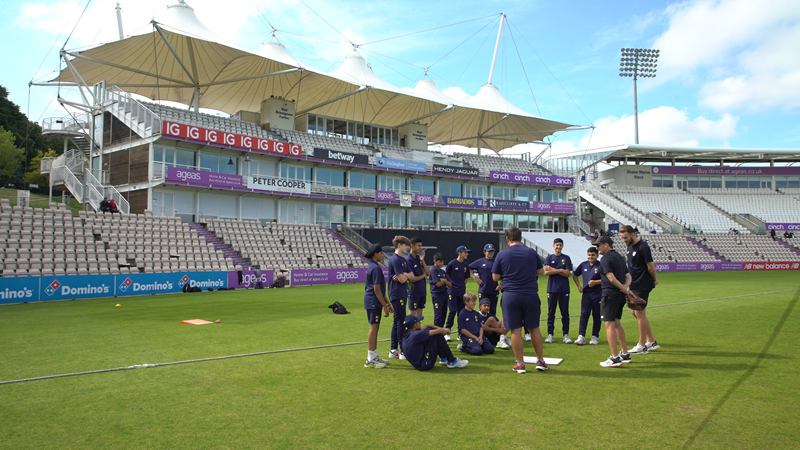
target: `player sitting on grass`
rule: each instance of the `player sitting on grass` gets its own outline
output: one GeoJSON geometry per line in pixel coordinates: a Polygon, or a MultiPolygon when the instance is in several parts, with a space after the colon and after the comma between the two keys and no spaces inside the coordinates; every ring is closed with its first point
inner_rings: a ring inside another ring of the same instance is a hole
{"type": "Polygon", "coordinates": [[[494,347],[488,340],[484,338],[482,322],[479,317],[481,315],[475,309],[477,301],[476,294],[469,292],[464,295],[464,309],[458,314],[458,325],[462,343],[458,345],[457,350],[478,356],[484,354],[490,354],[494,353],[494,347]]]}
{"type": "Polygon", "coordinates": [[[484,297],[480,299],[479,306],[479,318],[482,323],[482,327],[484,334],[484,338],[488,340],[495,348],[506,349],[511,348],[510,340],[506,336],[510,329],[504,328],[502,319],[497,319],[496,315],[491,313],[492,299],[484,297]]]}
{"type": "Polygon", "coordinates": [[[421,326],[420,322],[425,318],[410,314],[406,316],[404,323],[406,330],[403,337],[402,345],[406,358],[411,365],[418,370],[423,371],[432,369],[438,356],[441,364],[446,364],[448,368],[462,368],[467,366],[469,361],[454,357],[444,338],[445,334],[450,334],[450,330],[432,325],[421,326]]]}
{"type": "Polygon", "coordinates": [[[594,247],[590,247],[587,251],[587,260],[578,265],[573,273],[573,279],[579,291],[582,295],[579,335],[575,342],[578,346],[586,343],[585,336],[588,325],[589,317],[592,316],[593,320],[593,326],[590,344],[597,345],[601,326],[601,312],[600,308],[601,298],[601,283],[600,266],[598,260],[598,250],[594,247]],[[582,283],[577,279],[582,276],[582,283]]]}
{"type": "Polygon", "coordinates": [[[366,275],[364,299],[364,306],[366,310],[369,325],[368,340],[368,358],[365,364],[365,368],[384,368],[389,362],[380,358],[377,353],[377,341],[382,311],[387,318],[393,311],[392,306],[386,298],[386,287],[385,278],[382,270],[378,263],[383,260],[383,252],[379,243],[372,244],[364,256],[370,259],[366,275]]]}

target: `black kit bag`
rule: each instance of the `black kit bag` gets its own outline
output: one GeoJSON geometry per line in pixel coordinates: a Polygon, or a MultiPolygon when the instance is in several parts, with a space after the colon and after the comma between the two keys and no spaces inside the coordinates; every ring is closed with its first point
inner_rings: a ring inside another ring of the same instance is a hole
{"type": "Polygon", "coordinates": [[[333,313],[336,314],[349,314],[349,313],[344,306],[340,302],[336,301],[332,304],[328,308],[332,309],[333,313]]]}

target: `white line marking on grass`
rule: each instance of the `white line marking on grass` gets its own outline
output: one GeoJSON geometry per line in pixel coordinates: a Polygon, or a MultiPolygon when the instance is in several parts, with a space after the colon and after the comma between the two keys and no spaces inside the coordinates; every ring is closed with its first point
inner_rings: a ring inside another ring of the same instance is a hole
{"type": "MultiPolygon", "coordinates": [[[[0,381],[0,385],[67,377],[120,371],[183,364],[236,358],[281,353],[297,351],[367,344],[366,341],[325,345],[250,353],[188,360],[164,363],[135,365],[123,367],[72,373],[53,375],[5,381],[0,381]]],[[[789,292],[794,292],[800,289],[789,289],[782,290],[707,299],[651,306],[647,309],[661,307],[682,305],[705,302],[739,298],[789,292]]],[[[378,342],[386,342],[391,339],[378,340],[378,342]]],[[[569,317],[578,317],[581,315],[572,315],[569,317]]],[[[547,320],[546,318],[541,320],[542,323],[547,320]]]]}

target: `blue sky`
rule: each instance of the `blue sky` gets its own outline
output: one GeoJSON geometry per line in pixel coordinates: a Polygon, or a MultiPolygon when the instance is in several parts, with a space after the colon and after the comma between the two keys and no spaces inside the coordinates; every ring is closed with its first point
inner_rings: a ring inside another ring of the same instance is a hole
{"type": "MultiPolygon", "coordinates": [[[[579,125],[596,125],[594,132],[564,133],[553,138],[554,153],[633,142],[633,81],[618,76],[620,47],[660,48],[659,77],[639,81],[640,142],[661,145],[779,148],[800,148],[800,53],[795,50],[800,38],[800,6],[794,1],[727,0],[674,2],[520,1],[371,1],[271,0],[188,0],[202,22],[227,40],[245,50],[257,52],[261,43],[270,38],[272,25],[289,52],[300,61],[321,70],[331,71],[352,51],[349,43],[364,44],[360,49],[378,76],[399,87],[412,87],[423,75],[424,66],[441,89],[453,96],[473,95],[486,83],[501,11],[508,15],[493,83],[516,106],[547,118],[579,125]],[[464,21],[468,23],[376,43],[371,42],[464,21]]],[[[114,1],[93,0],[75,28],[87,0],[5,2],[0,5],[0,41],[5,62],[0,69],[0,83],[11,91],[11,98],[33,120],[66,115],[55,101],[56,89],[37,86],[28,91],[29,80],[45,80],[58,66],[58,50],[70,34],[68,49],[85,48],[118,39],[114,1]]],[[[160,0],[121,0],[125,34],[139,34],[153,29],[148,24],[172,3],[160,0]]],[[[534,149],[517,147],[506,151],[512,154],[534,149]]]]}

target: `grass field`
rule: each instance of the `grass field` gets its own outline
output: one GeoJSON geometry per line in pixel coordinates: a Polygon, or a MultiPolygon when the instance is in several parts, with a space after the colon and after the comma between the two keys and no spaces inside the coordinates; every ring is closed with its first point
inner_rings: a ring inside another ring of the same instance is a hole
{"type": "MultiPolygon", "coordinates": [[[[460,371],[440,367],[422,373],[397,360],[384,370],[364,369],[365,344],[0,385],[0,448],[175,448],[241,449],[246,448],[697,448],[799,448],[798,414],[800,371],[796,347],[800,278],[796,272],[745,273],[741,272],[662,274],[650,301],[653,306],[724,297],[741,297],[653,308],[648,311],[661,350],[635,357],[633,364],[606,370],[597,365],[610,354],[603,332],[600,346],[545,345],[545,356],[566,358],[563,364],[543,373],[514,374],[511,350],[499,350],[493,355],[468,358],[471,365],[460,371]],[[767,295],[744,295],[784,290],[767,295]]],[[[274,290],[184,294],[0,306],[0,381],[47,375],[366,340],[367,325],[361,298],[363,285],[351,284],[274,290]],[[198,326],[179,325],[180,319],[221,319],[221,324],[198,326]],[[339,299],[353,314],[336,317],[326,306],[339,299]]],[[[638,337],[633,318],[627,311],[623,321],[631,345],[638,337]]],[[[381,341],[378,352],[386,358],[390,343],[381,341]]],[[[570,305],[573,315],[580,311],[576,292],[570,305]]],[[[389,321],[385,320],[379,338],[389,338],[389,321]]],[[[572,338],[577,334],[578,318],[572,318],[572,338]]]]}
{"type": "MultiPolygon", "coordinates": [[[[47,195],[32,193],[30,195],[30,206],[36,208],[47,208],[49,199],[47,195]]],[[[0,188],[0,198],[7,198],[13,207],[17,205],[17,190],[8,188],[0,188]]],[[[69,201],[68,206],[73,215],[77,216],[79,211],[83,210],[83,205],[74,198],[70,198],[69,201]]],[[[53,202],[60,203],[61,201],[61,191],[53,191],[53,202]]]]}

